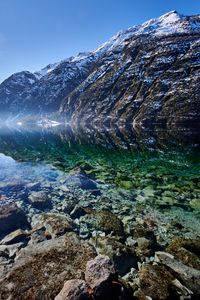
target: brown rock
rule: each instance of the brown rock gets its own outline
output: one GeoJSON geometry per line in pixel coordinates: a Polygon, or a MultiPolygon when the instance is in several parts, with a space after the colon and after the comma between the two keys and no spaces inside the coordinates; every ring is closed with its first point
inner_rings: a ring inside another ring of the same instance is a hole
{"type": "Polygon", "coordinates": [[[86,268],[85,277],[86,281],[92,289],[98,288],[101,285],[112,281],[116,276],[116,272],[112,263],[109,257],[107,256],[102,255],[98,255],[95,259],[88,261],[86,268]]]}
{"type": "Polygon", "coordinates": [[[0,244],[8,245],[18,243],[27,241],[29,235],[26,231],[19,229],[18,229],[13,232],[12,232],[6,236],[5,236],[3,240],[1,240],[0,244]]]}
{"type": "Polygon", "coordinates": [[[39,300],[46,299],[50,300],[55,298],[61,290],[65,281],[72,279],[80,279],[82,276],[82,272],[84,272],[87,261],[94,257],[96,254],[93,248],[86,242],[82,241],[72,232],[61,237],[41,242],[37,244],[29,245],[25,248],[20,250],[15,262],[12,268],[5,278],[2,279],[0,283],[0,299],[6,299],[8,298],[18,300],[30,300],[28,299],[39,300]]]}
{"type": "Polygon", "coordinates": [[[59,236],[64,234],[67,232],[73,231],[74,224],[72,219],[68,216],[54,213],[48,213],[44,214],[39,217],[40,221],[39,222],[45,227],[46,231],[45,230],[46,235],[53,237],[59,236]]]}
{"type": "Polygon", "coordinates": [[[69,280],[66,282],[65,282],[64,286],[61,291],[55,298],[55,300],[90,300],[91,298],[89,297],[88,290],[88,286],[84,280],[80,280],[74,279],[76,280],[69,280]]]}
{"type": "Polygon", "coordinates": [[[112,212],[105,210],[100,211],[98,210],[90,210],[85,216],[81,217],[81,222],[83,221],[87,224],[90,229],[104,232],[107,234],[112,233],[113,235],[120,236],[124,238],[125,235],[122,221],[114,214],[112,212]]]}
{"type": "Polygon", "coordinates": [[[153,299],[165,300],[166,299],[176,299],[175,297],[173,298],[173,293],[170,289],[171,284],[174,279],[173,275],[163,266],[153,265],[142,265],[141,269],[140,270],[140,284],[142,292],[147,296],[151,297],[153,299]]]}
{"type": "Polygon", "coordinates": [[[0,207],[0,234],[4,234],[9,233],[17,229],[22,228],[29,225],[26,217],[23,211],[15,204],[8,204],[8,205],[0,207]]]}
{"type": "Polygon", "coordinates": [[[172,254],[177,259],[181,261],[185,264],[189,266],[197,269],[200,270],[200,239],[189,239],[177,238],[173,240],[166,249],[166,252],[168,252],[172,254]]]}

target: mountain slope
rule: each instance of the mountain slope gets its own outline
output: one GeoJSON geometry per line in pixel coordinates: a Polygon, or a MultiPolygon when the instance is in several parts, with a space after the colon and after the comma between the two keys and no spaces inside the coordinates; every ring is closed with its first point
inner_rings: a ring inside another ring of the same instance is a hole
{"type": "Polygon", "coordinates": [[[156,132],[165,129],[175,131],[180,127],[183,134],[198,131],[200,115],[200,104],[199,100],[200,92],[199,78],[200,72],[200,15],[192,16],[184,16],[172,11],[160,17],[122,31],[94,51],[87,53],[81,53],[77,56],[49,66],[34,74],[26,73],[27,79],[21,84],[17,74],[13,75],[16,79],[12,89],[12,76],[0,85],[0,104],[6,102],[8,108],[14,112],[22,111],[31,112],[56,112],[62,115],[75,126],[105,127],[116,126],[123,128],[123,134],[128,134],[128,130],[132,129],[139,134],[145,130],[152,129],[156,132]],[[9,89],[9,97],[5,96],[5,89],[9,89]]]}

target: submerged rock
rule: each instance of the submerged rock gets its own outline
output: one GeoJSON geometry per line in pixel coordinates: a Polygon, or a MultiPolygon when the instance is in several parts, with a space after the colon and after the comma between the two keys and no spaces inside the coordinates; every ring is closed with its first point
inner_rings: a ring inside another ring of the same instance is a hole
{"type": "Polygon", "coordinates": [[[49,236],[54,237],[60,236],[66,233],[67,232],[73,231],[75,225],[72,220],[69,216],[60,214],[52,213],[45,213],[47,214],[37,215],[35,217],[40,225],[45,227],[45,234],[49,236]]]}
{"type": "Polygon", "coordinates": [[[88,229],[90,229],[90,231],[100,231],[105,233],[106,234],[110,234],[122,237],[123,239],[125,236],[125,234],[122,221],[114,214],[112,212],[105,210],[93,210],[93,209],[88,211],[88,213],[80,218],[80,227],[82,223],[87,225],[88,229]]]}
{"type": "Polygon", "coordinates": [[[19,243],[22,242],[27,242],[28,240],[29,235],[28,232],[25,231],[20,229],[18,229],[13,232],[12,232],[3,238],[3,240],[1,240],[0,244],[8,245],[13,244],[19,243]]]}
{"type": "Polygon", "coordinates": [[[5,278],[1,278],[0,287],[0,299],[6,299],[8,298],[17,300],[24,299],[33,299],[37,300],[46,299],[53,299],[61,290],[65,281],[71,279],[80,279],[82,276],[82,272],[84,272],[87,261],[96,255],[94,249],[86,242],[82,241],[72,232],[61,237],[41,242],[37,244],[28,245],[26,248],[20,250],[13,266],[5,278]]]}
{"type": "Polygon", "coordinates": [[[16,204],[10,204],[0,207],[0,235],[4,234],[9,233],[17,229],[22,229],[25,227],[29,226],[29,224],[25,214],[24,213],[16,204]]]}
{"type": "Polygon", "coordinates": [[[171,269],[174,275],[181,280],[189,290],[191,290],[195,294],[200,296],[200,270],[195,269],[184,264],[180,261],[176,260],[171,254],[164,252],[156,252],[156,261],[163,264],[164,265],[169,269],[171,269]]]}
{"type": "Polygon", "coordinates": [[[152,265],[142,265],[141,269],[140,270],[140,286],[142,291],[145,295],[158,300],[176,299],[176,295],[173,299],[173,292],[169,290],[171,285],[174,278],[174,277],[164,266],[152,265]]]}
{"type": "Polygon", "coordinates": [[[34,208],[41,209],[51,208],[52,206],[51,202],[47,194],[47,193],[40,191],[38,192],[32,192],[29,196],[28,198],[29,202],[34,208]]]}
{"type": "Polygon", "coordinates": [[[175,238],[169,245],[166,249],[166,252],[168,252],[174,256],[177,259],[181,261],[185,264],[196,269],[200,270],[200,239],[189,239],[179,238],[175,238]]]}
{"type": "Polygon", "coordinates": [[[102,237],[98,236],[91,239],[90,242],[94,246],[98,253],[99,254],[108,256],[111,260],[115,268],[119,275],[123,275],[127,273],[130,269],[132,267],[136,267],[138,259],[135,253],[134,248],[129,247],[122,243],[118,240],[113,237],[102,237]]]}

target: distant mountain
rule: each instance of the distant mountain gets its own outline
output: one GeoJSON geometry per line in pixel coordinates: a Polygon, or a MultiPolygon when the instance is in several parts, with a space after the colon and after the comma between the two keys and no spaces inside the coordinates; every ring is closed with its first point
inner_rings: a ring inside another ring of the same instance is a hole
{"type": "Polygon", "coordinates": [[[44,112],[56,112],[63,115],[76,126],[84,126],[87,122],[91,127],[100,126],[112,126],[116,125],[126,128],[131,126],[137,131],[155,127],[165,129],[176,130],[177,126],[194,130],[199,130],[200,112],[200,15],[188,16],[181,15],[174,10],[160,17],[122,31],[94,51],[87,53],[81,53],[76,56],[48,66],[33,74],[29,72],[21,72],[13,75],[4,81],[0,86],[0,111],[25,112],[39,113],[44,112]]]}

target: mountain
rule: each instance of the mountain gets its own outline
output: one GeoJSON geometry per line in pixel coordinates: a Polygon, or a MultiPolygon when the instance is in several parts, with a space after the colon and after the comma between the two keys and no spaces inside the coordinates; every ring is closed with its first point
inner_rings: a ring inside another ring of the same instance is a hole
{"type": "Polygon", "coordinates": [[[4,81],[0,86],[0,110],[4,111],[37,113],[46,112],[57,112],[57,115],[62,115],[75,126],[83,126],[88,125],[93,128],[103,126],[109,127],[117,125],[125,131],[130,127],[139,132],[149,129],[158,131],[165,129],[175,131],[180,127],[182,132],[193,132],[198,131],[200,123],[200,76],[200,15],[185,16],[173,11],[160,17],[122,31],[94,51],[87,53],[80,53],[76,56],[48,66],[39,71],[32,74],[28,72],[21,72],[13,75],[4,81]]]}

